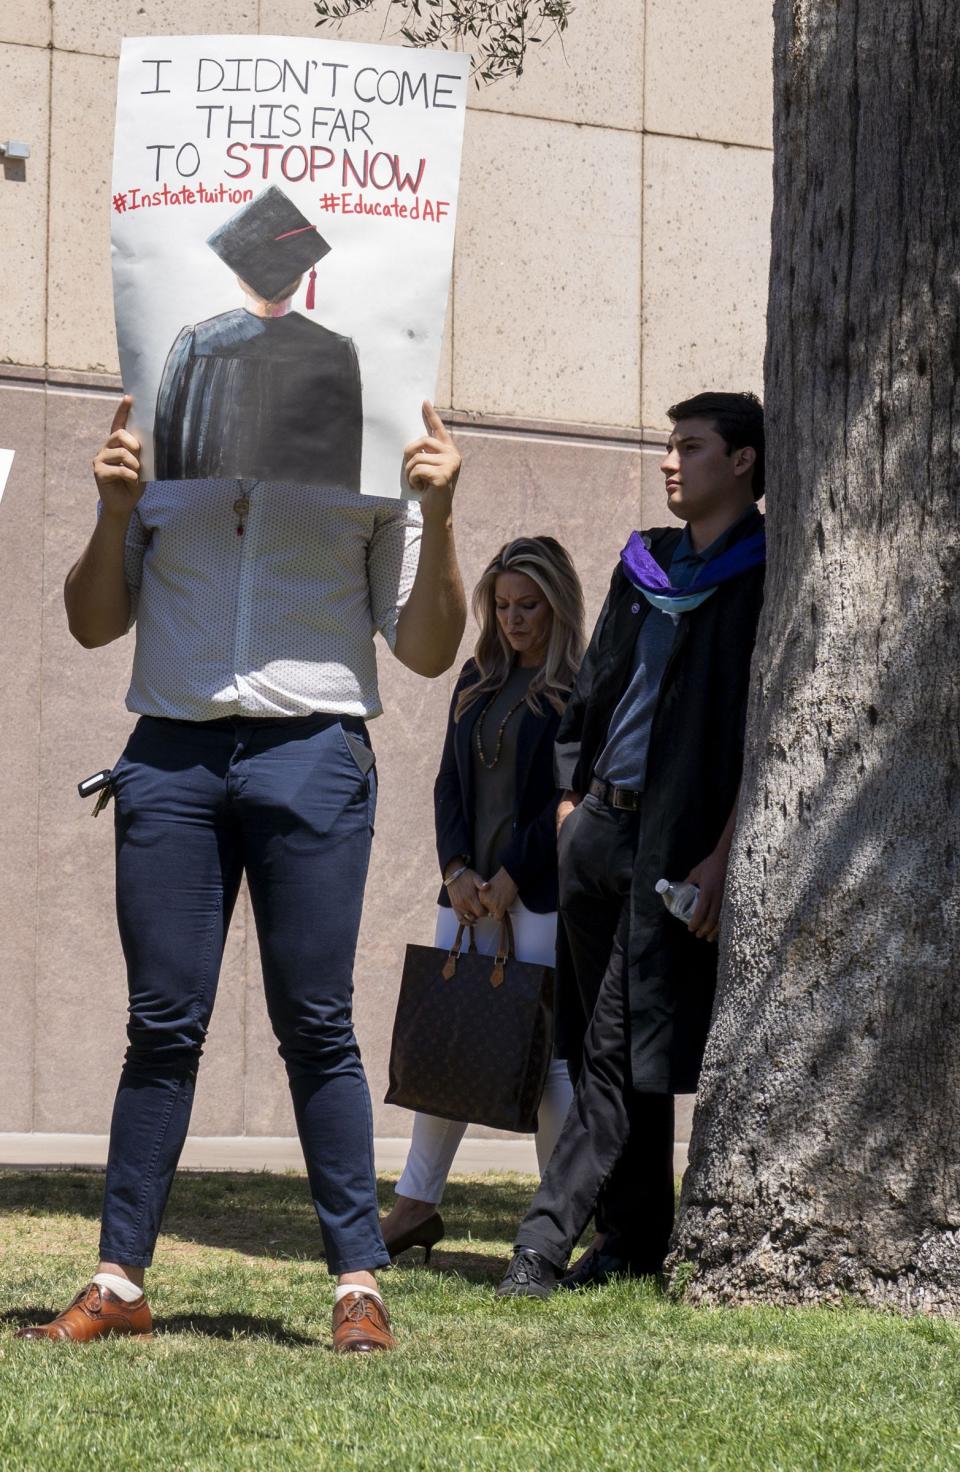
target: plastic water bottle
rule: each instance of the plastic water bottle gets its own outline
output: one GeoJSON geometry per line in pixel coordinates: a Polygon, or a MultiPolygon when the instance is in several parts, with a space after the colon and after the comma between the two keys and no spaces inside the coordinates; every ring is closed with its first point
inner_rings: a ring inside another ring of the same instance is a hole
{"type": "Polygon", "coordinates": [[[673,883],[665,879],[660,879],[655,886],[655,892],[660,895],[667,910],[679,920],[685,923],[689,922],[699,898],[699,887],[694,884],[673,883]]]}

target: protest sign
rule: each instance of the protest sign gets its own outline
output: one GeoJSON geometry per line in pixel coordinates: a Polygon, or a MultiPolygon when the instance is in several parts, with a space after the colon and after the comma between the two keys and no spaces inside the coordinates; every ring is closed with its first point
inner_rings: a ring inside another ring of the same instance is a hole
{"type": "Polygon", "coordinates": [[[135,398],[131,427],[142,439],[146,478],[246,477],[326,485],[388,497],[401,495],[402,446],[421,432],[420,403],[434,396],[450,273],[469,58],[464,55],[301,38],[227,36],[125,39],[120,62],[112,202],[113,277],[120,360],[125,390],[135,398]]]}

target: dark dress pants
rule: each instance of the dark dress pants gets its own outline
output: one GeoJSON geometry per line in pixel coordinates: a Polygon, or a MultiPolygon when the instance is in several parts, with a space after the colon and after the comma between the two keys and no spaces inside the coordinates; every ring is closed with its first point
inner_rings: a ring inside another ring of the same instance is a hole
{"type": "Polygon", "coordinates": [[[637,1272],[656,1273],[663,1263],[672,1230],[674,1207],[673,1174],[674,1096],[636,1092],[633,1088],[630,1061],[629,989],[623,942],[625,925],[617,936],[587,1034],[583,1066],[567,1118],[530,1209],[518,1232],[516,1246],[535,1249],[562,1271],[602,1195],[604,1203],[604,1230],[615,1233],[637,1272]]]}
{"type": "Polygon", "coordinates": [[[115,771],[117,910],[129,981],[129,1043],[113,1114],[102,1221],[101,1258],[148,1267],[190,1118],[197,1069],[214,1003],[226,932],[244,871],[256,923],[268,1011],[287,1072],[296,1121],[331,1273],[374,1268],[388,1263],[377,1219],[370,1098],[352,1024],[352,976],[376,801],[375,775],[362,721],[322,715],[259,721],[234,718],[201,723],[141,718],[115,771]]]}
{"type": "Polygon", "coordinates": [[[558,956],[558,1005],[563,1045],[575,1087],[574,1101],[535,1199],[519,1233],[518,1245],[532,1246],[561,1268],[593,1215],[600,1231],[616,1233],[637,1265],[654,1272],[664,1257],[672,1228],[674,1205],[673,1150],[673,1096],[639,1093],[633,1089],[630,1067],[630,1027],[628,986],[624,950],[639,821],[637,814],[608,808],[589,794],[562,826],[559,846],[561,947],[558,956]]]}
{"type": "Polygon", "coordinates": [[[557,1005],[559,1042],[575,1086],[582,1068],[584,1041],[610,957],[623,910],[630,893],[635,860],[638,825],[637,814],[605,806],[588,794],[562,825],[558,841],[559,903],[558,912],[557,1005]]]}

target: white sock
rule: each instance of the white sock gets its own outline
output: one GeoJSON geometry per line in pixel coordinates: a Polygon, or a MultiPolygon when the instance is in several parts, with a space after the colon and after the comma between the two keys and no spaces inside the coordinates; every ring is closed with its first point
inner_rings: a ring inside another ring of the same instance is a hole
{"type": "Polygon", "coordinates": [[[106,1272],[98,1272],[93,1279],[93,1283],[108,1289],[116,1296],[125,1302],[132,1302],[142,1296],[143,1290],[131,1281],[119,1275],[106,1272]]]}
{"type": "Polygon", "coordinates": [[[343,1298],[352,1293],[361,1293],[376,1299],[383,1304],[382,1296],[378,1290],[364,1286],[355,1284],[345,1284],[337,1286],[335,1290],[335,1306],[343,1298]]]}

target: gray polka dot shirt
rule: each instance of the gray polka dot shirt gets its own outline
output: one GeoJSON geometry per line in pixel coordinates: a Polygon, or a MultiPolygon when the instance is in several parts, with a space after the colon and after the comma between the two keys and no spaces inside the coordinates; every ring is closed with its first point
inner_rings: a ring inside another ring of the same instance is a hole
{"type": "Polygon", "coordinates": [[[149,482],[131,520],[126,542],[125,571],[137,633],[128,709],[142,714],[195,721],[238,715],[266,718],[304,715],[320,711],[371,718],[381,713],[373,635],[378,629],[392,649],[399,613],[414,584],[423,520],[417,503],[294,484],[253,481],[196,480],[149,482]]]}

